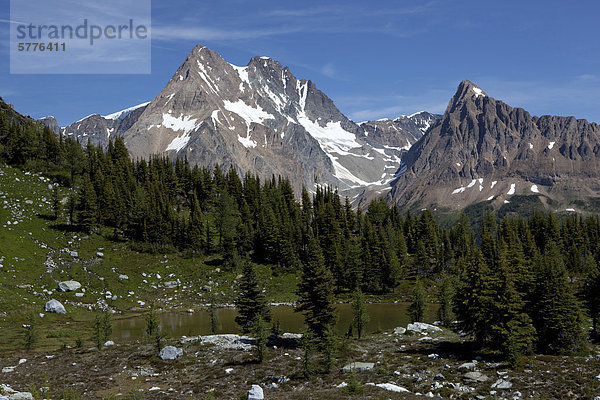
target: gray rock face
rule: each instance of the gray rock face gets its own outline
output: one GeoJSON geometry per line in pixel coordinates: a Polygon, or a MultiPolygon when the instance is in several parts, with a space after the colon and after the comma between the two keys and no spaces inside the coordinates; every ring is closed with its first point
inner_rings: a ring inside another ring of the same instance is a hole
{"type": "Polygon", "coordinates": [[[587,199],[600,196],[600,125],[571,117],[541,116],[536,118],[523,109],[511,107],[504,103],[489,96],[472,82],[463,81],[450,101],[443,118],[402,157],[403,166],[392,190],[388,195],[387,200],[409,206],[418,201],[420,207],[447,207],[455,209],[479,202],[489,201],[492,206],[499,208],[514,195],[534,195],[545,196],[565,207],[571,208],[570,198],[587,199]]]}
{"type": "Polygon", "coordinates": [[[62,129],[64,135],[78,140],[85,145],[89,140],[92,144],[107,147],[109,140],[114,140],[114,138],[122,136],[125,131],[131,127],[144,110],[147,104],[147,102],[110,115],[102,116],[95,114],[86,117],[62,129]]]}
{"type": "Polygon", "coordinates": [[[179,357],[183,356],[183,351],[181,348],[177,348],[173,346],[165,346],[159,353],[158,357],[163,360],[174,360],[179,357]]]}
{"type": "Polygon", "coordinates": [[[485,382],[490,379],[484,374],[480,372],[476,371],[472,371],[465,374],[463,378],[467,383],[478,383],[485,382]]]}
{"type": "Polygon", "coordinates": [[[373,369],[374,367],[374,363],[364,362],[354,362],[347,365],[342,368],[342,372],[349,373],[353,371],[358,372],[360,372],[373,369]]]}
{"type": "Polygon", "coordinates": [[[45,304],[45,310],[47,313],[51,313],[66,314],[66,310],[62,304],[58,301],[54,299],[52,299],[45,304]]]}
{"type": "Polygon", "coordinates": [[[424,111],[408,116],[401,116],[393,120],[385,119],[374,121],[366,121],[359,124],[365,130],[365,134],[368,138],[386,146],[395,147],[407,150],[415,143],[433,126],[438,123],[442,116],[424,111]]]}
{"type": "Polygon", "coordinates": [[[92,115],[65,128],[66,136],[77,136],[84,144],[89,139],[92,143],[104,145],[115,136],[121,136],[133,158],[146,158],[155,154],[185,157],[193,164],[210,167],[218,164],[225,170],[233,168],[243,175],[249,172],[257,174],[264,179],[279,175],[289,177],[297,194],[303,186],[313,191],[317,184],[337,186],[341,193],[350,197],[363,191],[366,186],[376,190],[387,188],[400,164],[400,157],[404,150],[396,146],[385,146],[378,138],[387,143],[396,143],[389,135],[368,137],[365,129],[344,116],[330,99],[310,81],[297,79],[288,68],[269,58],[254,56],[244,68],[227,63],[219,54],[198,44],[192,51],[159,95],[147,105],[137,108],[115,126],[117,119],[92,115]]]}
{"type": "Polygon", "coordinates": [[[54,133],[59,134],[61,130],[61,129],[55,117],[51,116],[47,116],[40,119],[38,120],[52,130],[54,133]]]}
{"type": "Polygon", "coordinates": [[[263,389],[258,385],[252,385],[251,389],[247,392],[247,400],[264,400],[264,396],[263,389]]]}
{"type": "Polygon", "coordinates": [[[69,292],[78,290],[82,286],[79,282],[71,280],[72,281],[64,281],[59,283],[58,286],[58,291],[63,292],[69,292]]]}

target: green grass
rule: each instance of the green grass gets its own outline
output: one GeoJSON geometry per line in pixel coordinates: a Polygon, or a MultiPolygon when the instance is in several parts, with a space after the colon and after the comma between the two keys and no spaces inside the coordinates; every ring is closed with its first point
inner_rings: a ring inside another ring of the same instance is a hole
{"type": "MultiPolygon", "coordinates": [[[[220,256],[204,256],[199,254],[174,252],[154,254],[135,251],[128,242],[113,240],[113,229],[101,229],[89,235],[67,229],[65,215],[55,222],[51,206],[52,190],[46,178],[0,164],[0,191],[5,198],[0,198],[0,255],[2,267],[0,271],[0,327],[3,333],[0,338],[0,349],[21,347],[21,325],[29,313],[42,314],[44,305],[51,298],[61,301],[67,310],[67,315],[46,315],[37,319],[41,329],[48,332],[40,337],[39,347],[51,349],[63,345],[65,341],[72,346],[76,338],[90,336],[89,326],[94,317],[95,306],[100,299],[119,312],[114,318],[124,318],[145,308],[152,300],[161,308],[172,311],[203,308],[209,301],[209,293],[202,288],[211,282],[219,304],[233,304],[236,295],[238,271],[224,269],[220,256]],[[82,285],[83,297],[76,297],[75,292],[67,293],[56,292],[57,283],[66,280],[78,280],[82,285]],[[44,263],[49,253],[57,268],[48,271],[44,263]],[[177,288],[167,290],[163,283],[175,280],[181,282],[177,288]],[[65,249],[78,251],[78,258],[71,257],[65,249]],[[19,214],[23,222],[13,225],[19,214]],[[127,275],[129,279],[119,279],[120,274],[127,275]],[[45,290],[54,291],[51,295],[46,295],[45,290]],[[100,250],[104,257],[96,256],[100,250]]],[[[291,272],[272,273],[278,268],[268,265],[257,265],[257,274],[266,287],[270,302],[294,302],[298,275],[291,272]]],[[[60,188],[61,198],[73,193],[70,188],[60,188]]]]}

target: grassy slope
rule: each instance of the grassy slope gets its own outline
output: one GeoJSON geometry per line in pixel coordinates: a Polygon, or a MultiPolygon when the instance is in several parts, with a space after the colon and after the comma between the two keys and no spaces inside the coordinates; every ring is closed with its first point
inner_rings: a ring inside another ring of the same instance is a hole
{"type": "MultiPolygon", "coordinates": [[[[112,308],[124,314],[141,310],[151,301],[155,301],[159,307],[170,310],[200,309],[209,302],[209,292],[202,289],[212,281],[219,304],[232,304],[235,297],[237,271],[223,271],[219,257],[186,256],[179,254],[147,254],[130,250],[128,244],[107,239],[113,232],[109,230],[90,235],[58,229],[52,215],[50,182],[46,178],[1,165],[0,170],[0,257],[0,327],[3,333],[0,337],[0,348],[15,347],[20,324],[24,322],[26,313],[42,313],[45,302],[52,298],[62,301],[67,310],[67,315],[47,315],[43,318],[36,317],[44,328],[64,331],[49,336],[65,336],[87,335],[84,328],[90,325],[75,322],[93,320],[97,303],[103,299],[112,308]],[[84,297],[76,297],[75,292],[61,293],[56,291],[57,283],[69,279],[79,280],[85,290],[84,297]],[[164,287],[165,281],[180,281],[178,288],[168,289],[164,287]],[[44,264],[47,258],[55,263],[56,268],[48,270],[44,264]],[[78,251],[78,258],[71,257],[66,250],[78,251]],[[129,279],[120,281],[119,274],[127,275],[129,279]],[[100,250],[104,257],[96,256],[100,250]],[[76,326],[73,332],[69,326],[76,326]]],[[[270,302],[293,302],[297,277],[290,274],[273,275],[269,266],[258,266],[258,276],[266,283],[270,302]]],[[[42,345],[55,346],[61,338],[50,338],[56,340],[42,340],[42,345]]],[[[68,189],[61,188],[61,195],[68,195],[68,189]]]]}

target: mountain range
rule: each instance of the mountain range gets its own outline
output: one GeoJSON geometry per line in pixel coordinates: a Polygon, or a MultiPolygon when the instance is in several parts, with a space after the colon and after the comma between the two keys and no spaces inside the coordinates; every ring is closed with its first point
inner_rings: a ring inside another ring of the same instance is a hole
{"type": "Polygon", "coordinates": [[[122,137],[133,158],[147,158],[155,154],[186,158],[193,164],[236,169],[240,174],[255,173],[265,179],[279,175],[289,177],[298,194],[302,186],[313,192],[317,185],[332,185],[359,206],[376,196],[384,195],[388,201],[405,207],[455,210],[480,203],[500,208],[529,195],[543,206],[561,210],[583,210],[594,205],[594,198],[600,195],[599,162],[600,134],[598,125],[570,117],[545,116],[537,117],[520,108],[514,108],[487,95],[481,88],[469,81],[461,81],[443,116],[423,111],[409,116],[356,123],[341,113],[330,98],[320,91],[312,81],[296,78],[287,67],[268,57],[253,57],[244,68],[230,64],[217,53],[199,44],[190,53],[161,92],[152,101],[106,116],[94,114],[61,129],[52,116],[40,120],[56,132],[104,146],[114,137],[122,137]]]}

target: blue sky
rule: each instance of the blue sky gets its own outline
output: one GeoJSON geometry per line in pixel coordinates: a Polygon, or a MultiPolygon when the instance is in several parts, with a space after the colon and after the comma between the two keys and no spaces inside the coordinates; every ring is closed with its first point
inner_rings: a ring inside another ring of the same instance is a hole
{"type": "Polygon", "coordinates": [[[269,56],[288,66],[296,77],[310,79],[333,100],[341,111],[356,121],[397,116],[423,110],[442,113],[461,79],[470,79],[493,97],[526,109],[535,115],[550,114],[574,116],[600,122],[600,25],[596,22],[600,11],[600,3],[593,1],[456,1],[304,1],[300,2],[223,0],[219,1],[173,0],[152,2],[152,73],[148,75],[9,75],[9,12],[8,1],[3,0],[0,6],[0,95],[19,111],[35,118],[54,114],[61,125],[66,125],[92,113],[106,114],[150,100],[160,92],[196,43],[201,43],[216,51],[232,64],[245,65],[254,55],[269,56]]]}

